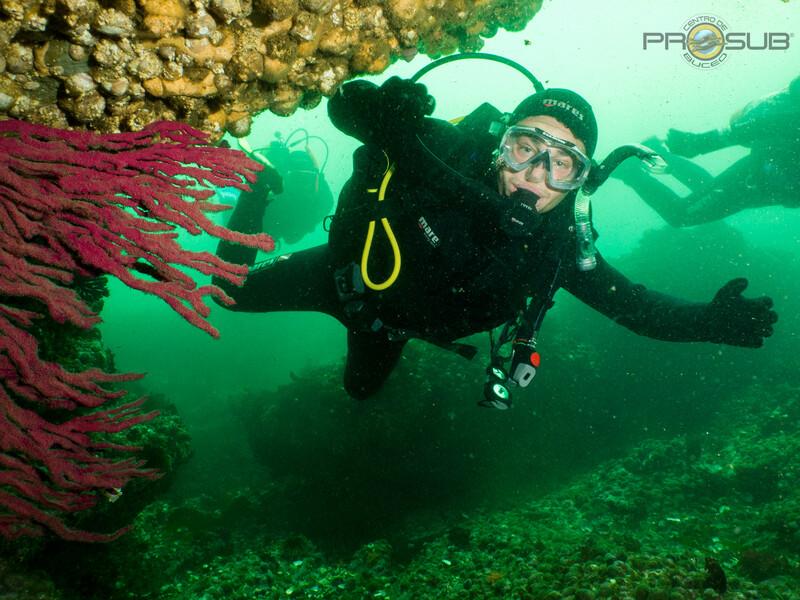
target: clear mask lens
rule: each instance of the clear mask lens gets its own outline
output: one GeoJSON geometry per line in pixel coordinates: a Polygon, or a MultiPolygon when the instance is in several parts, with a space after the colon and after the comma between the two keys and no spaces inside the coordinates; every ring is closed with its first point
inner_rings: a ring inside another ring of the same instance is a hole
{"type": "Polygon", "coordinates": [[[548,173],[548,184],[557,189],[574,189],[582,185],[588,173],[590,161],[574,144],[556,138],[537,128],[511,127],[506,131],[500,146],[501,157],[506,165],[513,170],[518,171],[541,163],[548,173]]]}

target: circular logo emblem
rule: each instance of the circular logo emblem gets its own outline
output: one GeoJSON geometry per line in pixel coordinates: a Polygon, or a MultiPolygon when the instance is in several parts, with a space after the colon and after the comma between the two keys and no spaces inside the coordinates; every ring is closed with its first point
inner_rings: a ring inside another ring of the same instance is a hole
{"type": "Polygon", "coordinates": [[[724,38],[722,32],[717,26],[709,24],[702,24],[694,27],[687,33],[687,48],[692,55],[699,60],[709,61],[721,54],[724,48],[724,38]]]}
{"type": "Polygon", "coordinates": [[[725,46],[725,31],[728,27],[722,20],[712,15],[699,15],[688,20],[683,27],[686,38],[686,59],[694,66],[702,68],[709,68],[720,64],[726,59],[725,46]]]}

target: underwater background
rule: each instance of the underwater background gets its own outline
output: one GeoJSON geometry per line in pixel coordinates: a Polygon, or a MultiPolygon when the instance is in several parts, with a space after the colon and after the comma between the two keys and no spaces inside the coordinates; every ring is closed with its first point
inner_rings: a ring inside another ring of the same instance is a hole
{"type": "MultiPolygon", "coordinates": [[[[478,408],[488,354],[486,335],[475,338],[482,351],[471,363],[423,342],[410,342],[398,369],[378,396],[359,404],[340,390],[346,330],[331,318],[318,314],[234,314],[213,306],[210,320],[222,333],[218,341],[191,327],[156,299],[133,293],[112,279],[100,329],[120,371],[146,372],[140,390],[157,398],[179,425],[170,440],[185,456],[168,482],[157,483],[158,495],[135,519],[133,530],[112,544],[75,544],[49,539],[0,565],[4,598],[393,598],[633,598],[640,600],[692,598],[800,598],[800,373],[800,212],[779,206],[745,211],[720,222],[681,230],[670,228],[626,186],[612,178],[592,197],[599,251],[627,276],[656,290],[706,302],[725,281],[742,275],[750,280],[749,295],[771,294],[781,321],[759,351],[707,344],[672,344],[638,337],[560,292],[541,332],[542,367],[531,387],[516,393],[513,411],[493,412],[478,408]]],[[[678,51],[641,48],[644,31],[676,31],[699,11],[696,2],[645,3],[548,0],[523,32],[500,32],[481,49],[517,61],[548,86],[574,88],[593,105],[599,124],[598,158],[624,143],[664,136],[669,126],[696,132],[727,125],[730,115],[752,100],[782,88],[799,73],[800,51],[794,36],[787,51],[734,51],[725,65],[703,71],[686,64],[678,51]]],[[[435,116],[449,119],[467,114],[485,100],[507,112],[532,90],[520,73],[498,63],[466,59],[437,68],[422,79],[437,100],[435,116]]],[[[256,118],[247,142],[255,149],[301,128],[322,139],[309,141],[317,157],[327,157],[324,174],[335,195],[347,179],[356,142],[331,127],[323,104],[287,118],[265,113],[256,118]]],[[[800,31],[800,7],[796,1],[716,2],[699,7],[728,21],[736,31],[800,31]]],[[[734,147],[696,159],[717,174],[747,151],[734,147]]],[[[431,60],[420,56],[369,79],[378,83],[393,75],[409,77],[431,60]]],[[[282,254],[325,242],[321,223],[314,232],[277,250],[282,254]]],[[[214,251],[215,240],[189,238],[187,247],[214,251]]]]}

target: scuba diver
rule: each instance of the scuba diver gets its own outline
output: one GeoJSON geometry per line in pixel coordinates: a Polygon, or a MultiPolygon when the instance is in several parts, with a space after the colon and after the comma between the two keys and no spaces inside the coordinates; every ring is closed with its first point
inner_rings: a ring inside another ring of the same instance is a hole
{"type": "MultiPolygon", "coordinates": [[[[297,129],[284,139],[277,131],[274,139],[268,146],[255,149],[243,138],[238,141],[240,148],[251,157],[264,165],[250,191],[241,192],[242,196],[258,196],[265,205],[264,223],[268,225],[267,231],[278,243],[295,244],[307,235],[313,233],[326,216],[330,214],[334,206],[334,198],[324,174],[328,156],[327,143],[318,136],[311,135],[304,129],[297,129]],[[310,140],[315,140],[325,148],[325,158],[320,165],[310,147],[310,140]]],[[[240,194],[236,188],[228,188],[218,195],[223,202],[235,202],[235,196],[240,194]]],[[[244,203],[256,201],[252,199],[245,199],[244,203]]]]}
{"type": "MultiPolygon", "coordinates": [[[[669,341],[703,341],[759,348],[777,320],[770,298],[749,299],[742,296],[748,281],[738,278],[723,286],[710,302],[691,303],[646,289],[629,281],[596,252],[587,193],[601,183],[613,166],[593,164],[598,129],[591,106],[578,93],[563,89],[544,89],[523,100],[509,116],[485,103],[456,125],[431,117],[435,103],[423,84],[392,77],[379,87],[362,79],[347,83],[328,101],[328,115],[337,128],[362,142],[353,157],[353,173],[342,189],[327,244],[270,260],[252,269],[242,288],[215,280],[235,301],[232,311],[321,311],[339,320],[347,329],[347,354],[343,385],[350,395],[360,400],[377,392],[397,363],[408,340],[415,337],[470,357],[476,349],[456,340],[478,332],[490,331],[492,350],[481,405],[503,409],[511,406],[511,388],[527,386],[539,365],[535,336],[557,290],[562,287],[591,307],[638,334],[669,341]],[[497,337],[491,331],[502,326],[497,337]]],[[[239,201],[228,223],[229,228],[252,233],[260,229],[264,203],[239,201]]],[[[252,264],[257,251],[222,241],[217,255],[232,262],[252,264]]]]}
{"type": "Polygon", "coordinates": [[[728,128],[698,133],[669,129],[666,139],[667,150],[659,139],[650,138],[642,143],[661,154],[668,166],[666,171],[691,190],[690,196],[684,198],[639,165],[626,165],[614,174],[629,186],[668,223],[675,227],[691,226],[718,220],[746,209],[774,205],[800,207],[800,171],[798,167],[800,140],[800,76],[785,89],[753,102],[732,116],[728,128]],[[750,149],[750,153],[716,177],[688,159],[733,145],[740,145],[750,149]]]}
{"type": "Polygon", "coordinates": [[[314,232],[325,217],[331,213],[334,207],[334,198],[324,174],[328,156],[327,143],[320,137],[311,135],[304,129],[297,129],[285,138],[276,132],[274,140],[265,148],[257,152],[266,157],[282,176],[284,189],[280,193],[274,192],[275,196],[265,211],[264,222],[269,225],[268,231],[276,240],[289,244],[297,243],[306,235],[314,232]],[[323,162],[319,164],[310,146],[311,139],[324,146],[325,154],[323,162]]]}

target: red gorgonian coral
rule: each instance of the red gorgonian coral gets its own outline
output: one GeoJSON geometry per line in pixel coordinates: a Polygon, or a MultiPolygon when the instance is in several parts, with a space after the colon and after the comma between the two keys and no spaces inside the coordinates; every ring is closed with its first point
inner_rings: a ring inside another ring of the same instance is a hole
{"type": "Polygon", "coordinates": [[[89,329],[100,320],[72,288],[75,278],[112,274],[131,288],[158,295],[189,322],[215,336],[219,334],[205,319],[210,311],[203,298],[210,295],[226,303],[233,302],[218,286],[198,285],[186,269],[240,284],[247,274],[246,266],[229,264],[208,252],[186,251],[177,241],[179,231],[209,235],[270,251],[274,246],[268,235],[241,235],[213,223],[205,213],[228,209],[208,200],[215,192],[203,186],[234,186],[244,190],[261,166],[237,151],[209,146],[205,134],[179,123],[155,123],[138,132],[106,135],[53,129],[16,120],[0,121],[0,535],[11,538],[23,535],[41,535],[47,528],[67,539],[90,541],[112,540],[122,533],[98,534],[70,529],[64,524],[63,514],[91,508],[104,491],[122,488],[131,478],[158,476],[134,458],[114,458],[135,449],[107,442],[107,436],[153,417],[154,413],[140,414],[140,400],[105,409],[104,404],[126,392],[112,391],[106,386],[141,377],[134,374],[111,374],[95,369],[74,373],[39,357],[37,338],[30,332],[34,320],[47,314],[55,321],[89,329]]]}

